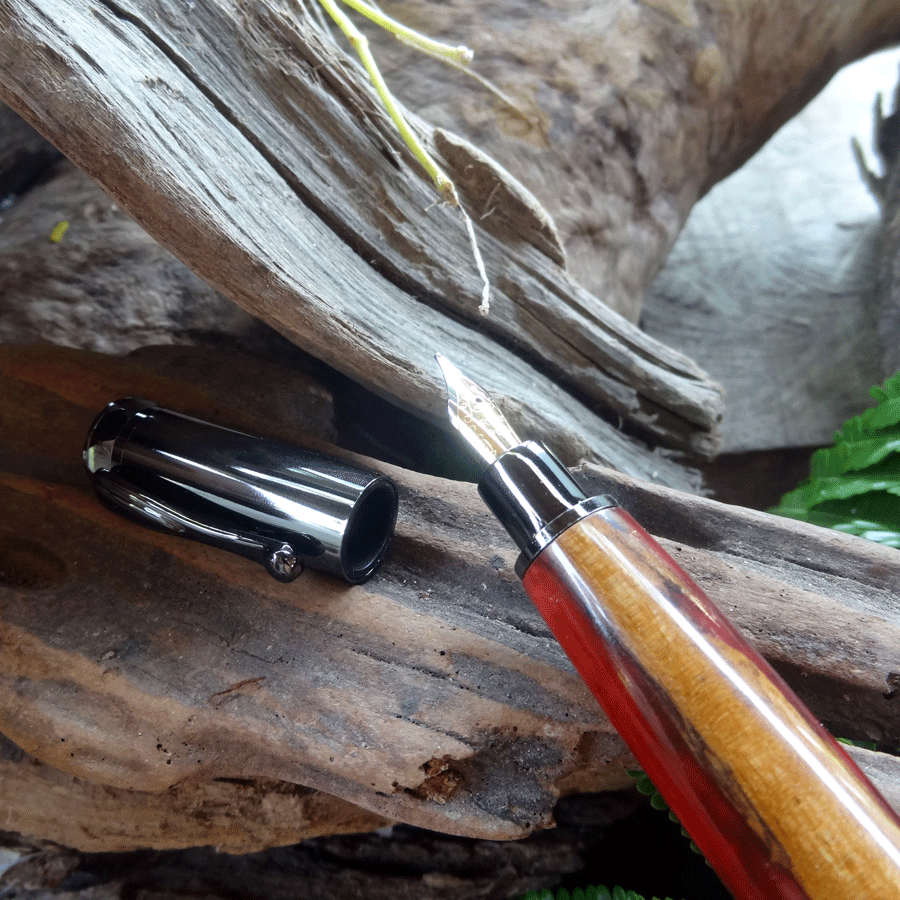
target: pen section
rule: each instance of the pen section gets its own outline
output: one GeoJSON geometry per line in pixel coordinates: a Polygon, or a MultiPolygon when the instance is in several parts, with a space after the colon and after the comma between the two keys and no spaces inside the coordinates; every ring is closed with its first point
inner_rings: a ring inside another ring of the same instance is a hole
{"type": "Polygon", "coordinates": [[[523,576],[526,590],[611,720],[730,891],[738,898],[825,898],[857,896],[890,899],[900,896],[900,822],[854,764],[777,675],[661,547],[620,507],[597,510],[565,531],[538,556],[523,576]]]}

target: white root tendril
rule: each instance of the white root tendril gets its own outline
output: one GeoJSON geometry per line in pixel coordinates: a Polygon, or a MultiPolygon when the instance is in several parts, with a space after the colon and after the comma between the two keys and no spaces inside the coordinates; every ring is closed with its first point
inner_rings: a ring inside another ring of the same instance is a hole
{"type": "Polygon", "coordinates": [[[478,308],[479,314],[485,317],[490,314],[490,285],[484,262],[478,244],[472,220],[463,208],[459,205],[465,228],[468,235],[477,270],[482,280],[481,302],[478,308]]]}
{"type": "MultiPolygon", "coordinates": [[[[472,221],[461,204],[454,182],[440,167],[410,127],[397,103],[386,84],[369,47],[368,41],[338,5],[337,0],[317,0],[352,45],[370,78],[381,101],[403,140],[431,179],[442,201],[459,209],[470,244],[477,271],[482,281],[481,303],[478,308],[481,315],[488,316],[490,308],[490,285],[472,221]]],[[[471,50],[463,46],[453,47],[431,39],[389,17],[363,0],[342,0],[346,5],[394,35],[398,40],[427,54],[443,60],[456,67],[466,67],[474,56],[471,50]]]]}

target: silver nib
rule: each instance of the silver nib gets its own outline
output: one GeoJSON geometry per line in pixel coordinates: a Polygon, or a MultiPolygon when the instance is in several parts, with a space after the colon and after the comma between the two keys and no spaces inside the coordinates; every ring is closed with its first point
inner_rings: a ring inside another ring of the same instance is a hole
{"type": "Polygon", "coordinates": [[[500,454],[522,443],[502,414],[484,390],[468,378],[438,352],[435,357],[442,370],[448,393],[448,414],[451,422],[480,457],[489,464],[493,463],[500,454]]]}

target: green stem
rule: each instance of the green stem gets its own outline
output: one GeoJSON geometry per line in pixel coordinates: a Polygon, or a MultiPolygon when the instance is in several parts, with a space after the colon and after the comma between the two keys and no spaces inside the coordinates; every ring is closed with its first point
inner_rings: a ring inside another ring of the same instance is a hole
{"type": "MultiPolygon", "coordinates": [[[[320,5],[331,17],[354,48],[368,74],[379,97],[405,143],[434,183],[443,201],[457,207],[462,217],[482,286],[481,301],[478,311],[484,316],[488,315],[490,307],[490,285],[472,221],[461,204],[453,182],[441,169],[412,130],[386,84],[369,47],[368,41],[333,0],[319,0],[320,5]]],[[[361,0],[342,0],[349,6],[367,17],[405,42],[429,54],[438,56],[456,65],[466,64],[471,58],[471,52],[464,47],[454,48],[429,39],[391,19],[361,0]]]]}
{"type": "Polygon", "coordinates": [[[473,57],[473,52],[465,46],[454,47],[432,39],[406,26],[383,13],[363,0],[342,0],[345,4],[395,36],[399,40],[428,54],[464,66],[469,64],[473,57]]]}
{"type": "Polygon", "coordinates": [[[367,39],[337,6],[334,0],[318,0],[345,35],[357,53],[390,117],[394,123],[405,143],[433,181],[443,200],[458,204],[452,181],[438,166],[409,126],[386,84],[370,51],[367,39]]]}

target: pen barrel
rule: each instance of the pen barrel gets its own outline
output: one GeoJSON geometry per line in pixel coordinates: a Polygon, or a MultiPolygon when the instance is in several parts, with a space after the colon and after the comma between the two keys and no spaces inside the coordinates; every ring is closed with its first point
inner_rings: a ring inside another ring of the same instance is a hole
{"type": "Polygon", "coordinates": [[[854,763],[763,658],[743,638],[673,559],[621,507],[607,506],[587,513],[544,545],[524,571],[524,587],[609,718],[719,876],[736,898],[831,900],[836,897],[900,898],[900,821],[854,763]]]}

